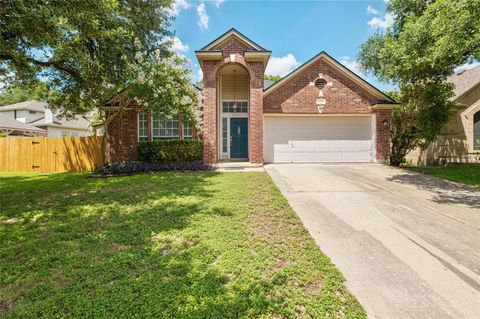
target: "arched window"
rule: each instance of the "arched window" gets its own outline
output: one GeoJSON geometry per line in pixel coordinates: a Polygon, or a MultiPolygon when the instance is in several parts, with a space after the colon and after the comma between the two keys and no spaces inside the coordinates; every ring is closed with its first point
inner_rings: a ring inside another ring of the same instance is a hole
{"type": "Polygon", "coordinates": [[[474,124],[473,128],[474,142],[474,150],[480,150],[480,112],[479,110],[476,114],[475,112],[474,119],[473,124],[474,124]]]}

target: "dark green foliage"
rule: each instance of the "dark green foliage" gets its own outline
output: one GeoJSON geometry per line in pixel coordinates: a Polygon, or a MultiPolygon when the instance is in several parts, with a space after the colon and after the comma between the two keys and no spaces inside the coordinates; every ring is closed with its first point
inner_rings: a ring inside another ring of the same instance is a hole
{"type": "Polygon", "coordinates": [[[391,133],[392,137],[392,148],[390,156],[390,163],[396,167],[402,164],[408,152],[418,147],[423,151],[435,140],[440,132],[442,127],[448,121],[450,114],[450,110],[455,106],[449,99],[452,95],[452,85],[443,81],[435,82],[431,81],[427,84],[407,84],[401,86],[401,92],[397,97],[401,104],[395,109],[393,113],[391,133]]]}
{"type": "Polygon", "coordinates": [[[169,163],[184,163],[201,161],[202,157],[202,141],[195,139],[188,139],[180,140],[174,139],[176,140],[162,140],[147,142],[139,142],[137,146],[137,160],[141,162],[150,163],[160,163],[164,164],[169,163]]]}
{"type": "Polygon", "coordinates": [[[29,100],[33,100],[46,101],[49,93],[49,90],[46,84],[42,82],[35,85],[24,87],[18,84],[12,85],[6,90],[0,93],[0,106],[12,104],[29,100]]]}
{"type": "Polygon", "coordinates": [[[49,106],[74,113],[83,113],[93,109],[119,91],[133,84],[137,78],[129,71],[141,51],[151,56],[157,49],[161,57],[171,56],[170,44],[165,41],[173,33],[168,30],[171,19],[168,9],[172,7],[172,1],[166,0],[139,1],[135,0],[114,1],[106,0],[52,1],[2,0],[0,7],[0,75],[5,83],[21,83],[26,86],[35,84],[41,77],[55,93],[49,96],[49,106]]]}
{"type": "Polygon", "coordinates": [[[359,61],[364,69],[372,72],[380,79],[397,85],[399,89],[398,100],[401,104],[396,108],[392,124],[392,149],[390,161],[392,165],[400,165],[408,152],[418,147],[423,150],[436,139],[442,127],[448,120],[451,110],[454,106],[451,100],[453,93],[453,86],[448,83],[447,77],[453,73],[456,67],[480,59],[480,2],[476,0],[439,0],[435,1],[417,0],[390,0],[387,5],[387,11],[396,18],[392,27],[383,32],[377,32],[362,45],[359,55],[359,61]]]}

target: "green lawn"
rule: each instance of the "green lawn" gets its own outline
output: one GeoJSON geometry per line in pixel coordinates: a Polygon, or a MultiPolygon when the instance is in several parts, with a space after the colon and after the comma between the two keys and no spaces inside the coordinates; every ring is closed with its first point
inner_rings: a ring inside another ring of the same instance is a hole
{"type": "Polygon", "coordinates": [[[0,175],[1,214],[0,221],[0,318],[58,318],[63,317],[116,318],[303,318],[314,317],[365,318],[361,304],[344,288],[342,276],[318,248],[284,198],[265,173],[160,173],[105,179],[93,179],[84,174],[23,175],[0,175]]]}
{"type": "Polygon", "coordinates": [[[409,169],[418,172],[432,175],[438,177],[461,183],[472,185],[480,188],[480,165],[455,165],[454,166],[444,167],[409,167],[409,169]]]}

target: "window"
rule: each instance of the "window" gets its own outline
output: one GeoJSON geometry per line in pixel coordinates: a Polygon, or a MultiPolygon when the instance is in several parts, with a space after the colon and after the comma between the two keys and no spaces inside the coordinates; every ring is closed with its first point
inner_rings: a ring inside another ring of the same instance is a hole
{"type": "Polygon", "coordinates": [[[146,113],[139,113],[138,116],[138,141],[147,141],[148,139],[148,128],[147,117],[146,113]]]}
{"type": "Polygon", "coordinates": [[[189,139],[193,137],[193,128],[187,123],[183,123],[183,138],[185,139],[189,139]]]}
{"type": "Polygon", "coordinates": [[[474,141],[473,146],[474,144],[474,150],[480,150],[480,111],[474,114],[474,125],[473,129],[474,141]]]}
{"type": "Polygon", "coordinates": [[[222,117],[222,153],[228,153],[228,144],[227,146],[228,138],[228,133],[227,135],[228,130],[227,121],[227,117],[222,117]]]}
{"type": "Polygon", "coordinates": [[[34,111],[29,111],[29,114],[36,114],[36,112],[34,111]]]}
{"type": "Polygon", "coordinates": [[[248,102],[246,101],[239,101],[235,102],[231,101],[223,101],[222,107],[222,111],[225,113],[247,113],[248,111],[248,102]],[[236,104],[236,108],[235,109],[234,104],[236,104]]]}
{"type": "Polygon", "coordinates": [[[153,140],[162,139],[177,139],[179,136],[179,127],[178,116],[174,116],[170,119],[165,120],[161,120],[159,116],[154,116],[152,119],[152,136],[153,140]]]}

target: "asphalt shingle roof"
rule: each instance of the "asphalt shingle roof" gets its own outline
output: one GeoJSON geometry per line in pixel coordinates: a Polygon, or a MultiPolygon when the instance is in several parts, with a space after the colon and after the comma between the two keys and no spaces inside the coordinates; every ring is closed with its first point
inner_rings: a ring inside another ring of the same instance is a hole
{"type": "Polygon", "coordinates": [[[51,122],[46,122],[44,118],[34,121],[30,123],[32,125],[41,127],[45,126],[52,127],[60,127],[76,129],[88,129],[89,125],[90,124],[88,120],[81,116],[76,116],[76,118],[74,119],[64,119],[66,118],[59,119],[55,117],[53,123],[51,122]]]}
{"type": "Polygon", "coordinates": [[[463,95],[476,86],[480,83],[480,66],[478,66],[473,68],[456,74],[449,77],[447,80],[455,85],[454,94],[455,94],[454,99],[456,99],[463,95]]]}
{"type": "Polygon", "coordinates": [[[23,131],[42,132],[46,132],[45,130],[34,126],[29,124],[26,124],[17,120],[4,117],[0,117],[0,129],[8,130],[23,131]]]}
{"type": "Polygon", "coordinates": [[[44,112],[45,110],[46,103],[44,102],[39,101],[35,100],[28,100],[30,101],[26,101],[12,104],[3,106],[0,107],[0,112],[6,111],[21,110],[26,110],[40,112],[44,112]]]}

